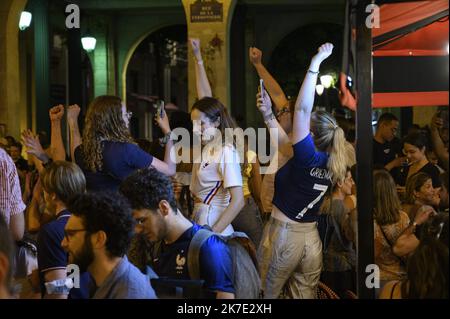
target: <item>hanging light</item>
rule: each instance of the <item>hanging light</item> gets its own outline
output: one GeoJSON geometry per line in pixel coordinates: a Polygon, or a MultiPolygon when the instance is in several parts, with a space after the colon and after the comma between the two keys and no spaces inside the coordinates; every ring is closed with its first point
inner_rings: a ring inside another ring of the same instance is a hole
{"type": "Polygon", "coordinates": [[[322,75],[324,76],[320,76],[320,81],[323,86],[327,89],[330,88],[333,80],[333,77],[330,75],[322,75]]]}
{"type": "Polygon", "coordinates": [[[316,92],[320,97],[323,94],[324,90],[324,86],[321,84],[317,84],[315,90],[316,88],[316,92]]]}
{"type": "Polygon", "coordinates": [[[22,11],[21,15],[20,16],[19,25],[19,29],[23,31],[24,30],[30,26],[32,18],[32,14],[31,13],[26,11],[22,11]]]}
{"type": "Polygon", "coordinates": [[[92,36],[88,35],[90,34],[88,33],[83,37],[81,38],[82,46],[85,51],[90,52],[94,50],[96,45],[96,38],[92,36]]]}

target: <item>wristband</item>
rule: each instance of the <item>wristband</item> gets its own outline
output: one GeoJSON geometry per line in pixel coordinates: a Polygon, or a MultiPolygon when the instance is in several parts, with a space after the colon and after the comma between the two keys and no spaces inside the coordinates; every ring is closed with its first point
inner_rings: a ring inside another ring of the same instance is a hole
{"type": "Polygon", "coordinates": [[[309,69],[308,72],[309,73],[317,75],[319,72],[320,71],[313,71],[309,69]]]}
{"type": "Polygon", "coordinates": [[[172,139],[171,135],[172,133],[170,130],[164,137],[160,138],[159,137],[159,142],[161,146],[165,146],[168,142],[168,141],[172,139]]]}
{"type": "Polygon", "coordinates": [[[73,287],[73,281],[69,278],[65,278],[67,279],[60,279],[45,283],[47,294],[63,294],[67,295],[73,287]]]}

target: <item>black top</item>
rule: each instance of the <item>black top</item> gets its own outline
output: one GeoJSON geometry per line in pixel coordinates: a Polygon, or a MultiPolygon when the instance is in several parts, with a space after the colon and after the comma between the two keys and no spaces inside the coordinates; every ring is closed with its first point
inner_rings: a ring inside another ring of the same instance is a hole
{"type": "Polygon", "coordinates": [[[379,166],[383,167],[393,160],[395,159],[395,150],[393,146],[390,142],[386,142],[382,144],[373,139],[373,163],[374,167],[379,166]]]}
{"type": "MultiPolygon", "coordinates": [[[[421,168],[418,172],[423,172],[427,174],[431,177],[433,186],[433,188],[441,187],[441,183],[439,178],[440,172],[438,168],[434,165],[429,162],[421,168]]],[[[408,167],[402,167],[398,172],[397,176],[395,176],[395,180],[397,184],[401,186],[405,186],[406,184],[408,174],[410,166],[406,166],[408,167]]]]}

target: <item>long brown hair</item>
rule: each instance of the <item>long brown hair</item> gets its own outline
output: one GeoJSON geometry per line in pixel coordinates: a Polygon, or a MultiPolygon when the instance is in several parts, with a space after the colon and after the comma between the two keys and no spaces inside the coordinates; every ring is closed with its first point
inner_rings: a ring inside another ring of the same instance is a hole
{"type": "Polygon", "coordinates": [[[212,122],[219,120],[219,127],[218,127],[221,132],[223,139],[225,136],[225,129],[230,128],[234,130],[237,126],[233,118],[229,114],[227,110],[223,104],[218,100],[214,98],[210,97],[204,97],[193,104],[192,110],[196,109],[200,111],[205,114],[208,119],[212,122]]]}
{"type": "Polygon", "coordinates": [[[396,185],[391,175],[386,170],[383,169],[379,170],[375,170],[373,174],[373,208],[374,217],[378,225],[382,226],[396,223],[400,217],[400,210],[401,208],[400,201],[397,194],[396,185]]]}
{"type": "Polygon", "coordinates": [[[344,130],[338,126],[334,117],[330,114],[324,111],[317,111],[312,113],[311,118],[311,130],[314,136],[314,142],[318,150],[329,153],[329,157],[327,165],[328,169],[332,174],[332,181],[334,185],[338,181],[345,179],[346,169],[349,164],[347,163],[347,159],[344,130]]]}
{"type": "Polygon", "coordinates": [[[82,150],[85,163],[89,170],[95,172],[102,169],[102,165],[103,155],[102,157],[103,148],[102,141],[134,143],[130,133],[123,118],[122,111],[122,102],[120,97],[104,95],[96,98],[91,102],[88,108],[85,120],[85,127],[83,133],[83,137],[82,150]]]}

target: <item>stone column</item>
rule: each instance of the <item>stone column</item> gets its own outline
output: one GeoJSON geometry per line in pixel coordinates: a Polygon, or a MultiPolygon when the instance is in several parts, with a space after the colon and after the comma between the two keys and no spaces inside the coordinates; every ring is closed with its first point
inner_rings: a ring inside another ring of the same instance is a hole
{"type": "MultiPolygon", "coordinates": [[[[237,0],[182,0],[186,15],[188,32],[188,37],[199,38],[201,42],[203,60],[212,90],[213,96],[219,99],[226,107],[230,108],[229,102],[230,88],[230,72],[229,63],[230,59],[229,44],[229,32],[233,10],[237,0]]],[[[188,105],[190,110],[197,97],[195,81],[195,61],[189,43],[188,44],[188,105]]]]}

